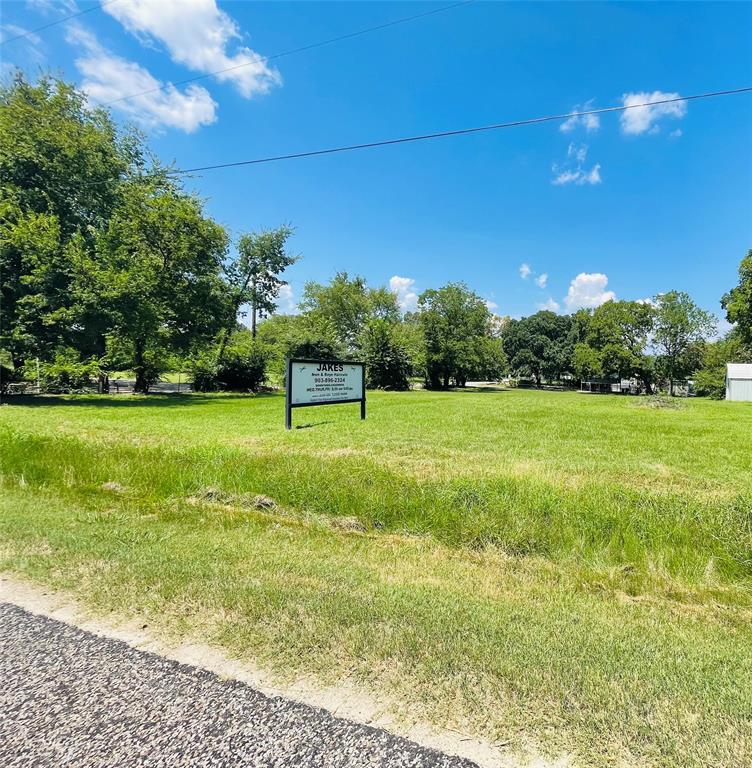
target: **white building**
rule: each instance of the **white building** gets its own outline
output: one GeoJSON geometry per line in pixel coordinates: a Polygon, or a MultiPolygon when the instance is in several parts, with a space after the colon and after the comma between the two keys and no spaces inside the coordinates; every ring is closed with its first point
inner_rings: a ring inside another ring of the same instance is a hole
{"type": "Polygon", "coordinates": [[[728,363],[726,377],[726,399],[737,401],[748,401],[752,402],[752,364],[728,363]]]}

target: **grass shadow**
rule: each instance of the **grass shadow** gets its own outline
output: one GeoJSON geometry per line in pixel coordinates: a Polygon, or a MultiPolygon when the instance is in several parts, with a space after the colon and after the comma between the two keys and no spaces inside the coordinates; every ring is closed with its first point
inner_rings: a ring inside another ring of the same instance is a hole
{"type": "Polygon", "coordinates": [[[205,405],[212,402],[222,403],[231,401],[281,397],[281,393],[266,392],[257,394],[233,393],[210,394],[194,393],[151,393],[147,395],[120,394],[98,395],[94,394],[76,395],[14,395],[3,398],[2,405],[41,407],[50,406],[67,407],[84,406],[125,408],[142,407],[165,407],[205,405]]]}

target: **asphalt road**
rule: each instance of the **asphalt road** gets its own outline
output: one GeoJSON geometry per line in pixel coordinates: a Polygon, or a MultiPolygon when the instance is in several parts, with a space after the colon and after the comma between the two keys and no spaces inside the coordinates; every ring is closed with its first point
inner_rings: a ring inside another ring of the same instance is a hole
{"type": "Polygon", "coordinates": [[[478,768],[470,761],[440,754],[378,729],[337,718],[325,711],[277,697],[269,697],[240,682],[222,680],[211,673],[131,648],[127,644],[95,635],[0,602],[0,764],[5,768],[150,766],[224,766],[238,768],[242,766],[383,768],[478,768]]]}

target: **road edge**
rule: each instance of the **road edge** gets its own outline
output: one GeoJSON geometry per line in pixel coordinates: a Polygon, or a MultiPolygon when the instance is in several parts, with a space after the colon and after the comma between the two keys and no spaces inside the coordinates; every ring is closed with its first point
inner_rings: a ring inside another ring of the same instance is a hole
{"type": "Polygon", "coordinates": [[[121,641],[138,650],[149,652],[167,659],[208,671],[222,678],[240,681],[268,696],[280,697],[299,703],[324,709],[333,715],[356,723],[379,728],[414,742],[420,746],[473,761],[481,768],[555,768],[566,763],[548,763],[539,758],[523,763],[503,752],[498,746],[459,731],[440,729],[418,722],[407,723],[389,714],[388,704],[358,689],[344,685],[323,688],[304,678],[289,684],[281,684],[268,673],[251,663],[232,659],[221,648],[199,643],[188,642],[177,645],[169,643],[148,629],[143,621],[136,619],[126,621],[98,616],[68,593],[39,585],[8,572],[0,572],[0,602],[12,604],[29,612],[47,617],[99,636],[121,641]]]}

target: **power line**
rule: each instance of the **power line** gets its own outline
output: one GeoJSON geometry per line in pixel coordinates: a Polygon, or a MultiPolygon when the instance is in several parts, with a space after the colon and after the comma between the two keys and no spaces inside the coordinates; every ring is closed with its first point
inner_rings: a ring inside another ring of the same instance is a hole
{"type": "Polygon", "coordinates": [[[226,168],[261,164],[380,147],[490,131],[555,121],[561,121],[576,117],[609,113],[673,103],[692,101],[752,92],[752,86],[741,88],[697,94],[689,96],[664,99],[637,104],[614,106],[582,111],[524,119],[483,126],[459,129],[370,142],[309,151],[224,163],[170,171],[167,175],[179,175],[226,168]]]}
{"type": "Polygon", "coordinates": [[[88,8],[74,13],[36,28],[6,39],[0,41],[0,46],[7,43],[33,35],[36,33],[65,22],[72,19],[89,13],[93,11],[102,9],[103,7],[117,1],[115,0],[104,0],[104,1],[88,8]]]}
{"type": "Polygon", "coordinates": [[[170,86],[177,86],[191,83],[258,64],[268,62],[335,43],[427,17],[474,3],[476,0],[463,0],[456,3],[394,20],[370,27],[285,51],[269,56],[258,56],[251,61],[184,79],[174,81],[145,90],[103,102],[99,102],[94,106],[108,106],[123,101],[161,91],[170,86]]]}
{"type": "MultiPolygon", "coordinates": [[[[171,177],[212,170],[263,164],[280,161],[305,158],[414,142],[490,131],[556,121],[563,121],[571,118],[620,112],[672,103],[693,101],[752,92],[752,86],[651,101],[638,104],[623,105],[530,118],[483,126],[452,130],[329,148],[246,160],[144,174],[132,178],[133,181],[147,181],[153,178],[171,177]]],[[[88,182],[81,186],[87,186],[108,183],[114,180],[108,179],[88,182]]]]}

